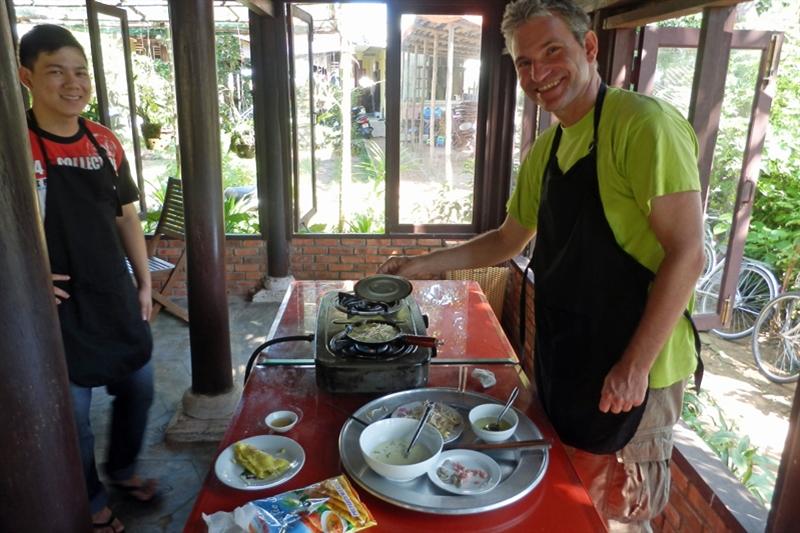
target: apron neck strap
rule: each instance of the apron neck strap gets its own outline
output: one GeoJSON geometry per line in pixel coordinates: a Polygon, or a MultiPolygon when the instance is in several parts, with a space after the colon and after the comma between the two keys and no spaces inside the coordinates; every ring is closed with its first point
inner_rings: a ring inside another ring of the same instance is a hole
{"type": "Polygon", "coordinates": [[[590,146],[590,151],[594,150],[597,144],[598,130],[602,108],[607,87],[605,83],[601,81],[599,86],[594,108],[593,131],[593,135],[592,142],[590,146]]]}

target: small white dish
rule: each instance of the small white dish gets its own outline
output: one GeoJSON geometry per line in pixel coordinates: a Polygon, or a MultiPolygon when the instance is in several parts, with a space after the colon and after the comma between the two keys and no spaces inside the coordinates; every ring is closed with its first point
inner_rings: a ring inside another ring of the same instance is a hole
{"type": "Polygon", "coordinates": [[[509,408],[503,416],[502,421],[510,425],[507,429],[496,431],[491,431],[484,428],[487,423],[495,422],[498,416],[505,407],[501,404],[482,404],[473,408],[469,413],[468,417],[473,431],[479,438],[488,443],[493,443],[502,442],[509,439],[516,431],[519,419],[515,409],[509,408]]]}
{"type": "Polygon", "coordinates": [[[272,430],[279,433],[283,433],[289,431],[297,424],[299,417],[296,412],[287,410],[281,410],[270,413],[265,419],[266,425],[272,430]]]}
{"type": "Polygon", "coordinates": [[[214,469],[217,478],[224,484],[234,489],[247,490],[258,490],[279,485],[294,477],[303,467],[305,460],[305,454],[303,448],[295,441],[287,437],[275,435],[260,435],[243,439],[236,442],[243,442],[274,456],[289,461],[291,465],[289,469],[279,475],[263,479],[251,478],[243,467],[234,460],[233,444],[227,447],[216,459],[214,469]]]}
{"type": "Polygon", "coordinates": [[[458,495],[474,495],[486,493],[495,488],[501,480],[501,469],[497,462],[486,454],[472,450],[455,449],[443,452],[434,465],[427,473],[432,483],[444,490],[458,495]]]}

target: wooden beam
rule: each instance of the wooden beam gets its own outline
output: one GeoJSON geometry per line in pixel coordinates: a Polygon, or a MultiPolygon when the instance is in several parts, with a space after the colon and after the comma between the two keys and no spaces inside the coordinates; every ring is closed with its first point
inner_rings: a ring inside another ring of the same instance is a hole
{"type": "Polygon", "coordinates": [[[291,216],[290,202],[284,201],[288,194],[286,185],[291,179],[284,164],[285,154],[288,137],[282,136],[283,123],[289,121],[289,114],[281,112],[281,89],[288,91],[283,67],[286,55],[284,34],[281,27],[284,18],[259,15],[252,11],[249,15],[251,37],[250,41],[254,83],[253,100],[254,131],[257,149],[256,153],[257,183],[259,194],[259,214],[261,233],[267,244],[267,264],[268,276],[283,277],[289,275],[289,244],[288,239],[291,216]]]}
{"type": "Polygon", "coordinates": [[[438,66],[438,35],[434,34],[433,45],[433,55],[432,70],[430,90],[430,106],[429,129],[429,144],[431,152],[433,151],[435,144],[435,122],[436,124],[435,109],[436,93],[438,66]]]}
{"type": "Polygon", "coordinates": [[[173,43],[181,170],[185,210],[187,273],[192,386],[191,390],[195,395],[220,396],[233,390],[229,321],[225,277],[225,239],[223,213],[221,156],[214,35],[214,16],[212,0],[168,0],[173,43]]]}
{"type": "Polygon", "coordinates": [[[38,208],[32,169],[31,151],[21,95],[7,5],[0,6],[0,95],[0,123],[4,126],[0,139],[0,314],[0,405],[4,407],[0,423],[0,528],[4,531],[90,531],[90,516],[87,495],[81,464],[64,352],[53,293],[49,262],[38,208]]]}
{"type": "Polygon", "coordinates": [[[249,10],[257,15],[275,17],[275,8],[273,0],[239,0],[240,3],[249,9],[249,10]]]}
{"type": "Polygon", "coordinates": [[[800,511],[797,501],[800,496],[800,431],[798,431],[798,423],[800,419],[800,394],[795,390],[788,431],[778,472],[771,508],[767,520],[766,531],[773,532],[790,531],[797,527],[800,511]]]}
{"type": "Polygon", "coordinates": [[[627,28],[634,28],[662,20],[676,18],[700,12],[704,8],[734,6],[742,1],[740,0],[663,0],[658,2],[649,2],[637,8],[606,18],[603,25],[604,29],[627,28]]]}
{"type": "Polygon", "coordinates": [[[706,201],[720,119],[730,52],[730,47],[736,12],[735,5],[721,8],[708,8],[704,10],[696,60],[691,98],[688,117],[697,135],[699,146],[699,167],[703,205],[706,201]]]}

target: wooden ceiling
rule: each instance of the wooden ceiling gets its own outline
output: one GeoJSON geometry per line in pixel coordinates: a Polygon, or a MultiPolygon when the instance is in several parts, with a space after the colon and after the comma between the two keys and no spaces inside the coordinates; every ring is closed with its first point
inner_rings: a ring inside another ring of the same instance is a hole
{"type": "Polygon", "coordinates": [[[409,52],[424,53],[431,56],[433,52],[434,37],[437,43],[437,56],[441,58],[447,56],[450,27],[454,28],[454,55],[457,60],[480,58],[481,36],[482,28],[479,24],[461,16],[437,15],[417,15],[412,26],[408,27],[404,32],[402,38],[403,50],[409,52]]]}

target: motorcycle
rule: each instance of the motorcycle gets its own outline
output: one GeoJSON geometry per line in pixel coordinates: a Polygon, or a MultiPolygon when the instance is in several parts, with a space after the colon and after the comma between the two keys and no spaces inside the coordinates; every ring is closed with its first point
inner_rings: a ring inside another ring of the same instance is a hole
{"type": "Polygon", "coordinates": [[[364,107],[362,106],[356,106],[351,109],[352,129],[355,136],[366,138],[372,138],[373,128],[370,124],[368,116],[364,107]]]}

